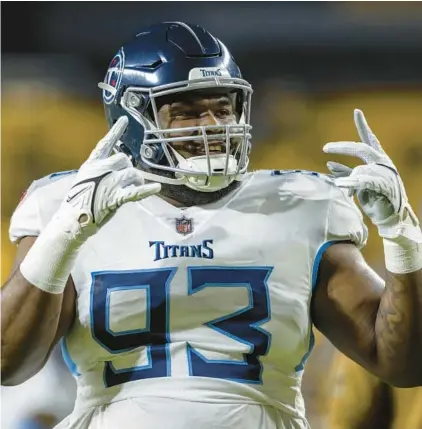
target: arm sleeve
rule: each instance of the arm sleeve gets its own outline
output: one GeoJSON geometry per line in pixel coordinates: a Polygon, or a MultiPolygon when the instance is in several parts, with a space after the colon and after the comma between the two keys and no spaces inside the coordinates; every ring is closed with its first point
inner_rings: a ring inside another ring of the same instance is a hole
{"type": "Polygon", "coordinates": [[[331,195],[327,212],[326,229],[326,242],[337,241],[352,241],[360,250],[364,247],[366,243],[368,235],[368,231],[366,226],[363,221],[363,216],[351,197],[349,197],[339,188],[332,184],[331,195]]]}

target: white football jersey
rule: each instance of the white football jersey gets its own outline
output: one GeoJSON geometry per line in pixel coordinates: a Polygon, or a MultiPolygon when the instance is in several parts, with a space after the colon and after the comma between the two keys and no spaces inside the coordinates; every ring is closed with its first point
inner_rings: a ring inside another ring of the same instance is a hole
{"type": "MultiPolygon", "coordinates": [[[[329,245],[339,241],[353,241],[359,248],[365,244],[367,233],[361,214],[352,200],[326,176],[311,172],[292,171],[261,171],[248,174],[235,192],[219,201],[202,207],[176,208],[156,196],[122,206],[100,231],[83,245],[72,273],[77,292],[77,315],[73,326],[62,343],[65,358],[77,381],[78,389],[75,416],[88,409],[94,414],[105,405],[120,407],[117,415],[121,418],[123,407],[130,414],[130,402],[135,401],[139,413],[158,408],[152,420],[144,415],[134,416],[121,427],[137,427],[158,429],[178,426],[172,413],[174,406],[183,412],[185,421],[179,427],[221,428],[225,427],[306,428],[304,404],[300,389],[304,365],[312,347],[313,335],[309,308],[322,254],[329,245]],[[249,416],[238,424],[228,421],[232,408],[243,409],[249,404],[272,410],[278,417],[249,416]],[[220,411],[204,423],[204,411],[195,408],[219,403],[220,411]]],[[[53,175],[35,182],[13,215],[10,232],[13,242],[26,235],[39,235],[60,205],[74,179],[73,173],[53,175]]],[[[61,427],[88,427],[94,415],[80,415],[61,427]]]]}

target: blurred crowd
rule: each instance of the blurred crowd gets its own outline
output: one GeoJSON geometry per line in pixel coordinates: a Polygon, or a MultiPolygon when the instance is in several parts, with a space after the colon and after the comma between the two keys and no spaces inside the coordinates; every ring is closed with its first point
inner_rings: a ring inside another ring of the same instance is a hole
{"type": "MultiPolygon", "coordinates": [[[[369,78],[371,70],[365,75],[362,64],[366,59],[352,52],[352,58],[335,57],[331,64],[342,58],[352,67],[354,60],[363,80],[358,84],[348,75],[342,74],[331,82],[317,83],[322,67],[321,62],[315,62],[315,50],[310,46],[308,56],[313,59],[306,67],[314,64],[317,71],[307,70],[307,75],[280,73],[276,70],[264,78],[249,63],[249,54],[240,51],[241,62],[251,72],[254,89],[252,169],[306,169],[327,173],[325,164],[328,159],[320,150],[327,141],[358,140],[353,121],[353,108],[361,108],[386,151],[395,162],[404,180],[410,201],[422,217],[422,72],[419,80],[406,79],[406,64],[402,64],[395,79],[393,72],[386,81],[381,74],[378,79],[369,78]]],[[[10,217],[22,194],[32,181],[53,172],[77,168],[106,130],[100,93],[86,87],[95,88],[97,81],[102,79],[100,71],[106,69],[109,58],[101,58],[98,70],[85,58],[78,57],[72,52],[59,55],[46,52],[38,53],[5,53],[2,59],[2,140],[1,271],[2,283],[8,278],[13,262],[15,250],[7,238],[10,217]]],[[[317,332],[317,341],[305,372],[304,389],[310,423],[316,429],[422,429],[422,389],[392,389],[335,351],[317,332]]],[[[64,365],[59,347],[53,354],[45,369],[20,387],[1,387],[1,428],[6,429],[49,429],[72,410],[76,384],[64,365]]],[[[368,244],[363,251],[368,261],[379,273],[384,269],[381,242],[374,230],[368,225],[370,232],[368,244]]],[[[108,47],[110,59],[118,45],[108,47]]],[[[383,48],[374,49],[379,55],[383,48]]]]}

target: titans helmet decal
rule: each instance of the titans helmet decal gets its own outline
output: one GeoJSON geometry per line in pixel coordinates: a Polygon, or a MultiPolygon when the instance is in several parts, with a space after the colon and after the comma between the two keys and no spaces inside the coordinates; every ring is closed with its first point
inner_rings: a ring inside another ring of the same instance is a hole
{"type": "MultiPolygon", "coordinates": [[[[124,68],[125,60],[124,51],[122,47],[112,60],[107,71],[104,82],[118,90],[122,77],[124,68]]],[[[103,89],[103,99],[106,104],[111,104],[114,100],[117,95],[103,89]]]]}

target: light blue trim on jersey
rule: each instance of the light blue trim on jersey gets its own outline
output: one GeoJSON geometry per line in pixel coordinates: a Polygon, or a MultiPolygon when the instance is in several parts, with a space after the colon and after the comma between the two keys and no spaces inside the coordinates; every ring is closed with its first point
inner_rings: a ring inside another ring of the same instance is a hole
{"type": "Polygon", "coordinates": [[[63,337],[60,342],[61,351],[62,353],[63,359],[65,363],[72,375],[76,377],[81,375],[77,370],[77,366],[75,362],[72,359],[68,350],[66,339],[67,338],[63,337]]]}
{"type": "Polygon", "coordinates": [[[312,292],[315,288],[317,283],[319,267],[323,255],[329,246],[336,244],[347,243],[352,243],[352,241],[348,240],[332,240],[326,242],[320,246],[315,257],[312,272],[312,280],[311,278],[312,292]]]}
{"type": "MultiPolygon", "coordinates": [[[[317,251],[314,261],[312,269],[311,284],[312,292],[315,288],[317,283],[319,267],[322,257],[324,253],[331,245],[341,243],[345,240],[332,240],[326,242],[321,245],[317,251]]],[[[309,346],[308,350],[303,357],[299,365],[295,366],[295,371],[299,372],[300,371],[304,370],[304,367],[313,349],[315,343],[315,339],[311,323],[311,331],[309,341],[309,346]]]]}
{"type": "Polygon", "coordinates": [[[293,169],[295,170],[272,170],[271,172],[271,176],[279,176],[289,174],[293,174],[295,173],[319,177],[324,174],[323,173],[319,173],[314,171],[297,169],[293,169]]]}
{"type": "MultiPolygon", "coordinates": [[[[187,267],[188,271],[188,295],[194,294],[208,287],[218,288],[235,287],[246,287],[248,291],[249,303],[247,306],[227,315],[209,321],[203,324],[211,329],[248,346],[250,350],[249,353],[241,353],[244,355],[243,360],[219,359],[208,359],[201,353],[187,343],[187,352],[189,375],[193,376],[191,357],[189,352],[195,353],[199,357],[206,363],[217,363],[237,365],[247,365],[246,356],[254,351],[254,344],[215,326],[214,324],[226,320],[228,320],[253,308],[253,301],[252,303],[253,293],[251,283],[226,283],[222,284],[208,283],[204,283],[193,291],[192,284],[192,271],[211,270],[250,270],[254,271],[262,269],[267,271],[264,281],[268,317],[253,323],[249,324],[250,327],[265,334],[268,339],[268,344],[264,356],[268,354],[271,344],[272,334],[259,326],[266,323],[271,320],[271,310],[269,290],[267,281],[273,270],[273,267],[267,266],[252,266],[254,267],[240,266],[236,267],[230,266],[200,266],[196,267],[187,267]]],[[[262,384],[262,376],[263,366],[261,362],[261,369],[258,381],[232,378],[228,379],[239,383],[256,384],[262,384]]]]}
{"type": "MultiPolygon", "coordinates": [[[[177,267],[166,267],[164,268],[133,270],[114,270],[96,271],[91,273],[90,309],[90,316],[91,336],[98,344],[112,354],[118,354],[130,351],[136,348],[136,347],[113,351],[94,336],[93,300],[95,280],[96,275],[111,274],[146,273],[144,272],[152,273],[160,271],[166,271],[170,270],[171,272],[165,285],[166,318],[166,333],[167,345],[165,343],[166,353],[169,358],[169,351],[168,349],[170,340],[169,329],[169,306],[170,284],[174,277],[177,271],[177,267]]],[[[130,333],[141,333],[150,329],[143,328],[139,330],[116,332],[108,329],[106,330],[114,336],[124,335],[130,333]]],[[[147,315],[147,326],[149,326],[151,313],[150,299],[148,298],[146,311],[147,315]]],[[[150,285],[135,285],[137,286],[127,287],[121,286],[121,288],[129,289],[146,288],[149,292],[151,288],[150,285]]],[[[106,309],[105,313],[106,319],[106,325],[108,328],[109,307],[108,294],[106,297],[106,309]]],[[[120,286],[109,288],[110,289],[118,289],[120,286]]],[[[145,346],[149,351],[150,346],[145,346]]],[[[150,298],[148,291],[146,296],[150,298]]]]}
{"type": "MultiPolygon", "coordinates": [[[[218,332],[225,336],[226,336],[246,345],[249,347],[249,353],[253,352],[253,345],[252,343],[241,338],[233,335],[226,331],[215,326],[214,323],[224,321],[243,313],[253,308],[252,301],[252,288],[250,284],[246,283],[229,283],[222,285],[205,283],[200,287],[192,291],[191,284],[190,272],[189,270],[188,279],[188,296],[207,287],[217,287],[221,288],[232,287],[247,287],[248,292],[249,304],[239,310],[204,323],[205,326],[218,332]]],[[[213,363],[221,363],[239,365],[247,365],[246,358],[245,356],[242,361],[227,359],[209,359],[190,346],[190,350],[199,356],[206,362],[213,363]]],[[[190,356],[188,354],[189,366],[189,371],[191,372],[190,356]]]]}
{"type": "Polygon", "coordinates": [[[45,176],[32,182],[23,197],[21,202],[34,192],[42,188],[62,179],[71,174],[76,174],[79,170],[67,170],[69,171],[58,172],[45,176]]]}
{"type": "Polygon", "coordinates": [[[321,245],[318,250],[314,260],[312,271],[312,272],[311,282],[312,292],[316,286],[318,276],[319,266],[323,255],[327,249],[329,247],[334,244],[341,242],[342,241],[338,241],[332,240],[333,241],[328,241],[321,245]]]}
{"type": "Polygon", "coordinates": [[[79,171],[76,169],[74,170],[70,170],[58,172],[53,173],[48,176],[49,179],[57,178],[63,176],[73,174],[75,174],[79,171]]]}
{"type": "MultiPolygon", "coordinates": [[[[114,336],[123,336],[128,334],[139,333],[150,331],[151,315],[152,308],[151,307],[151,285],[147,284],[145,285],[123,286],[111,287],[107,289],[105,315],[105,326],[107,331],[114,336]],[[147,327],[143,329],[114,332],[109,325],[110,291],[115,290],[132,290],[134,289],[146,289],[147,293],[146,305],[147,323],[147,327]]],[[[137,347],[131,347],[126,349],[112,350],[100,341],[94,334],[93,300],[95,281],[96,275],[113,274],[127,274],[152,273],[162,271],[171,271],[165,285],[165,310],[166,326],[165,333],[166,343],[163,344],[166,357],[166,376],[171,376],[171,359],[169,347],[170,345],[169,319],[170,305],[169,299],[170,293],[170,285],[177,271],[177,267],[162,267],[164,268],[133,270],[110,270],[91,272],[91,278],[90,305],[90,329],[92,338],[102,347],[107,350],[110,354],[115,355],[131,351],[137,348],[137,347]]],[[[107,386],[106,379],[107,364],[115,374],[131,372],[139,370],[151,369],[153,365],[151,353],[151,345],[146,345],[140,344],[139,347],[145,347],[147,360],[147,364],[138,366],[120,369],[116,369],[113,365],[112,361],[106,361],[104,366],[103,375],[104,386],[107,386]]]]}
{"type": "MultiPolygon", "coordinates": [[[[153,364],[151,356],[151,349],[149,346],[145,346],[146,353],[147,357],[147,364],[133,367],[118,369],[115,368],[112,361],[106,361],[105,363],[109,365],[114,374],[119,374],[133,372],[138,370],[142,370],[151,369],[153,364]]],[[[104,365],[103,374],[103,384],[107,387],[106,377],[107,365],[104,365]]]]}
{"type": "Polygon", "coordinates": [[[150,331],[151,302],[150,299],[151,290],[150,285],[138,285],[136,286],[118,286],[107,289],[106,299],[105,322],[105,326],[107,331],[114,336],[120,336],[128,334],[141,333],[146,331],[150,331]],[[146,291],[146,327],[144,328],[130,330],[124,331],[113,331],[110,327],[110,320],[109,322],[110,314],[110,296],[113,291],[134,290],[134,289],[138,290],[145,289],[146,291]]]}
{"type": "Polygon", "coordinates": [[[166,341],[165,347],[166,359],[166,364],[167,376],[170,377],[171,375],[171,360],[170,345],[171,341],[170,326],[170,286],[176,273],[178,269],[177,267],[167,267],[173,269],[166,283],[165,287],[166,301],[165,299],[166,313],[166,321],[165,323],[166,327],[165,331],[166,341]]]}
{"type": "MultiPolygon", "coordinates": [[[[214,330],[237,341],[249,346],[252,353],[254,344],[233,335],[215,326],[213,324],[232,318],[253,308],[252,301],[252,287],[250,283],[227,283],[223,284],[205,283],[193,291],[192,286],[191,271],[207,269],[218,270],[222,270],[226,269],[231,270],[253,270],[262,269],[269,270],[264,280],[267,299],[267,312],[269,316],[267,318],[248,325],[268,336],[269,342],[266,353],[268,353],[271,341],[271,334],[258,326],[267,322],[271,319],[271,313],[269,293],[267,281],[274,267],[263,267],[259,266],[255,267],[243,267],[221,266],[202,266],[200,267],[188,267],[188,295],[191,295],[200,291],[208,287],[219,287],[223,288],[230,287],[247,287],[248,291],[249,305],[237,311],[204,323],[205,325],[214,330]]],[[[247,364],[246,362],[227,360],[209,360],[211,362],[220,363],[247,364]]],[[[197,354],[202,356],[198,351],[197,354]]]]}
{"type": "MultiPolygon", "coordinates": [[[[242,361],[229,360],[209,359],[207,358],[201,353],[188,344],[187,345],[187,354],[188,362],[189,376],[194,376],[192,369],[191,357],[190,353],[193,353],[203,360],[205,363],[218,364],[218,363],[236,365],[241,365],[246,366],[248,364],[245,359],[242,361]]],[[[248,380],[231,377],[229,378],[224,378],[224,379],[244,384],[257,384],[262,385],[262,376],[263,366],[261,363],[261,372],[260,370],[259,380],[255,381],[256,380],[248,380]]],[[[231,337],[230,335],[226,334],[224,335],[231,337]]],[[[232,337],[237,340],[237,337],[232,337]]]]}
{"type": "Polygon", "coordinates": [[[314,347],[315,343],[315,337],[313,331],[312,324],[311,326],[311,330],[310,334],[308,351],[306,352],[301,361],[300,364],[295,367],[295,371],[298,372],[303,371],[306,363],[314,347]]]}
{"type": "Polygon", "coordinates": [[[132,367],[127,368],[117,369],[114,366],[112,361],[107,361],[107,362],[113,370],[114,373],[117,374],[131,372],[138,370],[148,369],[152,368],[152,366],[151,351],[149,347],[145,346],[146,350],[148,363],[144,365],[140,365],[132,367]]]}

